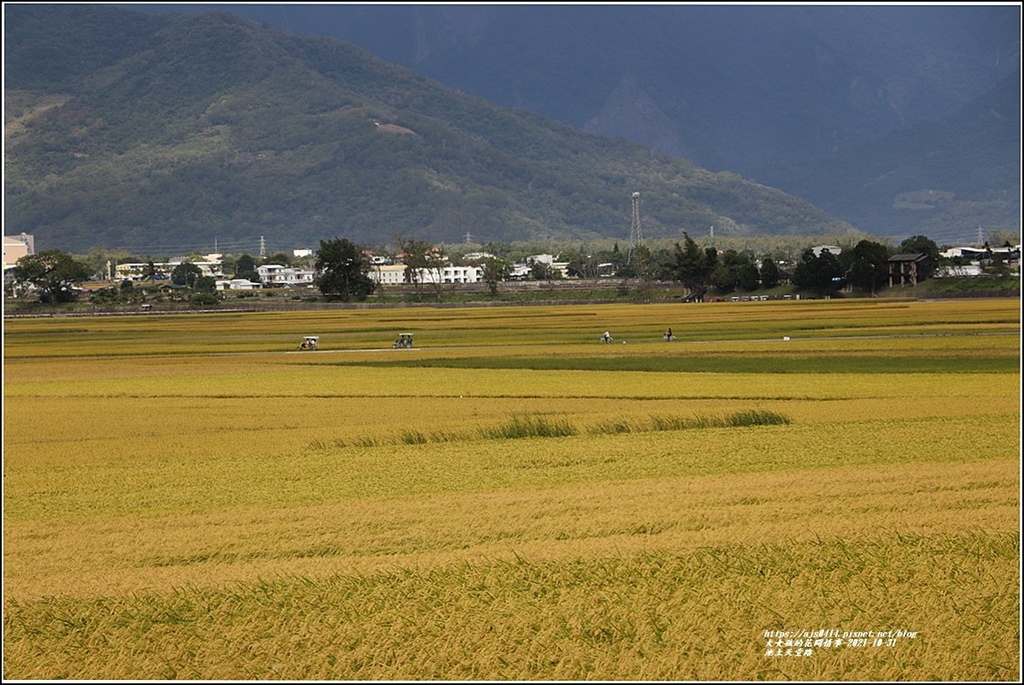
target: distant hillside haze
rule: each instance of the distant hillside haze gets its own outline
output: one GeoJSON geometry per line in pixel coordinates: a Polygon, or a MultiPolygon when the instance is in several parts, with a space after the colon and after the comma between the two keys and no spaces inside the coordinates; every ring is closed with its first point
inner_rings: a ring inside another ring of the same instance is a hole
{"type": "Polygon", "coordinates": [[[621,137],[604,137],[526,110],[507,109],[451,88],[334,38],[302,37],[225,12],[152,15],[101,5],[7,5],[5,11],[5,232],[34,234],[37,248],[86,251],[94,247],[121,248],[145,254],[174,254],[196,250],[249,251],[316,247],[319,241],[341,236],[368,246],[393,245],[397,236],[440,242],[552,240],[629,239],[632,192],[642,193],[644,236],[679,239],[686,232],[703,236],[714,226],[716,235],[833,235],[857,233],[856,228],[803,200],[729,172],[712,173],[681,158],[656,153],[621,137]]]}
{"type": "Polygon", "coordinates": [[[1018,75],[1003,79],[987,93],[953,114],[937,121],[925,120],[872,141],[831,155],[775,167],[759,180],[803,197],[815,198],[820,207],[859,226],[891,226],[906,234],[925,234],[937,241],[954,243],[967,237],[976,240],[979,226],[983,235],[991,228],[1004,227],[1012,231],[1020,231],[1020,166],[1021,83],[1018,75]]]}
{"type": "MultiPolygon", "coordinates": [[[[219,5],[232,11],[300,35],[330,35],[358,44],[380,57],[497,104],[537,112],[593,132],[625,138],[711,170],[733,172],[805,198],[876,235],[908,235],[933,230],[951,238],[985,225],[1020,230],[1019,106],[1015,126],[996,131],[984,120],[969,121],[962,114],[976,101],[1020,81],[1020,5],[868,5],[842,5],[363,5],[219,5]],[[905,195],[931,191],[947,199],[941,207],[902,202],[905,195]],[[919,132],[929,127],[943,132],[922,149],[919,132]],[[1018,151],[1016,165],[1006,173],[1005,150],[1018,151]],[[915,158],[906,161],[890,153],[895,147],[915,158]],[[956,160],[954,173],[937,161],[956,160]],[[988,129],[983,135],[969,128],[976,123],[988,129]],[[989,179],[980,189],[977,178],[989,179]]],[[[218,5],[150,5],[151,12],[193,11],[218,5]]]]}
{"type": "Polygon", "coordinates": [[[626,136],[662,152],[681,155],[706,168],[748,174],[770,163],[826,153],[871,140],[924,119],[938,119],[953,113],[1020,68],[1020,7],[1009,6],[626,5],[171,5],[150,6],[160,12],[217,7],[302,35],[329,35],[360,45],[385,60],[407,66],[441,82],[506,106],[529,109],[605,135],[648,132],[649,140],[626,136]]]}

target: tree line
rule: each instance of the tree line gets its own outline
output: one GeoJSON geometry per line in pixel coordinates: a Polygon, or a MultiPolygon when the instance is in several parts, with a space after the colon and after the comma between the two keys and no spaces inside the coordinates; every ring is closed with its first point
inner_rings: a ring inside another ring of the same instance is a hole
{"type": "MultiPolygon", "coordinates": [[[[873,294],[889,283],[889,259],[896,254],[922,254],[927,256],[918,273],[919,281],[931,277],[942,260],[938,245],[923,234],[906,239],[896,249],[865,238],[851,248],[834,254],[828,249],[806,249],[795,264],[781,264],[769,256],[758,258],[748,251],[702,247],[684,231],[682,241],[671,246],[652,249],[641,243],[622,250],[616,242],[610,249],[589,252],[582,247],[563,251],[560,255],[569,277],[590,279],[608,276],[632,281],[641,288],[653,282],[677,282],[687,288],[693,301],[702,301],[710,293],[725,294],[775,288],[786,280],[798,289],[827,297],[845,288],[873,294]]],[[[81,292],[80,284],[95,279],[97,270],[86,261],[55,249],[21,258],[5,280],[5,293],[34,291],[42,304],[72,303],[81,292]]],[[[323,298],[329,301],[364,301],[381,287],[371,277],[373,251],[346,238],[321,240],[312,265],[317,274],[314,284],[323,298]]],[[[398,236],[391,257],[406,266],[405,282],[414,286],[418,295],[426,284],[420,275],[451,262],[466,262],[465,256],[447,254],[444,248],[422,240],[398,236]]],[[[170,274],[170,283],[185,291],[193,304],[215,304],[217,300],[215,278],[204,275],[199,267],[185,259],[170,274]]],[[[488,243],[483,256],[476,260],[492,296],[497,296],[500,284],[511,276],[512,268],[510,246],[488,243]]],[[[259,260],[247,254],[224,259],[225,270],[236,278],[258,281],[258,263],[290,264],[289,256],[281,252],[259,260]]],[[[129,280],[91,292],[92,302],[108,304],[130,303],[143,300],[146,293],[129,280]]],[[[528,277],[539,280],[560,278],[562,274],[543,262],[534,262],[528,277]]],[[[154,282],[157,278],[154,260],[144,257],[143,281],[154,282]]],[[[430,280],[429,285],[442,297],[440,278],[430,280]]]]}

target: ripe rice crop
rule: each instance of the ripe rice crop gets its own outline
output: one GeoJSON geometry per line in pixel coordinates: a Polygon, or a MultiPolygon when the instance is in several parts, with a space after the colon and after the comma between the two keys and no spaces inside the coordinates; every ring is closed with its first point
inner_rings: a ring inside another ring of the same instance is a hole
{"type": "Polygon", "coordinates": [[[998,644],[1016,625],[1008,620],[977,624],[978,645],[960,644],[957,616],[968,611],[1012,618],[1018,608],[1008,593],[992,593],[986,577],[1006,573],[1020,551],[1017,538],[965,533],[959,536],[883,535],[871,540],[833,539],[784,544],[698,546],[686,552],[647,551],[603,558],[534,561],[527,558],[375,573],[260,581],[218,590],[183,588],[175,591],[47,602],[40,610],[17,603],[7,608],[15,629],[13,655],[20,658],[30,639],[49,656],[23,675],[41,678],[79,677],[116,678],[138,672],[165,679],[422,679],[576,680],[589,674],[620,680],[719,680],[724,673],[739,672],[750,678],[795,680],[857,679],[868,669],[884,680],[1005,679],[1014,671],[998,644]],[[799,626],[800,632],[870,633],[864,646],[833,646],[839,639],[807,641],[809,657],[772,657],[766,632],[799,626]],[[844,612],[842,605],[857,606],[857,613],[844,612]]]}
{"type": "Polygon", "coordinates": [[[814,302],[383,310],[26,320],[5,321],[4,568],[4,677],[14,679],[286,679],[1019,680],[1020,302],[814,302]],[[396,330],[415,331],[418,349],[389,349],[396,330]],[[321,334],[321,352],[295,352],[302,334],[321,334]],[[596,339],[606,327],[628,345],[601,345],[596,339]],[[659,340],[667,324],[681,340],[659,340]]]}

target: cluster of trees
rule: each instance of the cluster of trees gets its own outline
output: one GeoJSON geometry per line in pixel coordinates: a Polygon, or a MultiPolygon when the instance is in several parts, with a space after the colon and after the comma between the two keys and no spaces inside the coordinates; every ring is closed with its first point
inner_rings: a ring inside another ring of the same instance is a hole
{"type": "MultiPolygon", "coordinates": [[[[26,292],[30,289],[36,291],[40,303],[49,304],[67,303],[76,300],[82,283],[95,279],[104,270],[91,263],[95,260],[79,258],[58,250],[48,250],[36,254],[22,257],[11,270],[11,290],[16,293],[26,292]]],[[[124,261],[137,261],[143,263],[142,276],[145,285],[138,287],[128,278],[120,283],[91,291],[90,298],[93,303],[111,305],[140,303],[146,299],[152,286],[157,284],[159,270],[152,258],[136,258],[124,261]]],[[[184,295],[193,305],[209,305],[217,302],[215,277],[205,275],[200,267],[188,260],[175,265],[169,277],[170,283],[186,291],[184,295]]],[[[245,267],[244,256],[238,260],[245,267]]],[[[258,278],[253,266],[252,277],[258,278]]]]}
{"type": "MultiPolygon", "coordinates": [[[[700,301],[710,289],[722,294],[775,288],[786,278],[798,289],[829,295],[847,287],[873,294],[889,282],[889,258],[895,254],[925,254],[928,258],[917,277],[928,279],[941,260],[937,243],[922,235],[907,238],[894,250],[881,243],[865,239],[837,254],[806,249],[795,264],[782,266],[768,255],[759,259],[749,252],[701,246],[685,232],[683,241],[668,248],[651,249],[642,244],[621,251],[617,243],[610,249],[589,253],[581,247],[561,253],[571,277],[590,278],[610,276],[637,281],[641,286],[652,281],[678,281],[690,291],[692,299],[700,301]]],[[[376,291],[379,285],[370,277],[372,267],[367,249],[343,237],[321,242],[313,264],[318,274],[315,284],[327,300],[363,301],[376,291]]],[[[53,304],[74,301],[80,284],[91,279],[98,271],[87,262],[55,249],[22,258],[12,271],[13,283],[22,289],[32,286],[43,303],[53,304]]],[[[396,237],[393,256],[406,265],[406,282],[420,288],[419,273],[442,268],[450,260],[444,249],[419,239],[396,237]]],[[[187,260],[177,265],[170,276],[171,283],[186,290],[190,301],[198,305],[217,302],[215,279],[187,260]]],[[[512,269],[508,246],[489,244],[486,249],[495,253],[478,262],[492,296],[497,294],[499,283],[508,279],[512,269]]],[[[257,282],[259,262],[288,265],[292,260],[281,252],[258,260],[247,254],[224,260],[225,272],[257,282]]],[[[127,281],[92,292],[92,301],[117,305],[142,301],[147,291],[127,281]]],[[[557,278],[546,263],[534,264],[533,279],[557,278]]],[[[147,260],[150,282],[157,273],[152,258],[147,260]]],[[[431,286],[443,288],[439,278],[431,286]]]]}
{"type": "MultiPolygon", "coordinates": [[[[683,243],[676,243],[673,250],[661,249],[653,251],[641,244],[624,253],[615,245],[611,250],[589,255],[582,250],[561,257],[569,262],[569,276],[592,278],[613,270],[616,277],[637,279],[642,283],[655,280],[680,282],[690,290],[694,299],[701,300],[710,287],[723,294],[739,290],[750,291],[775,288],[781,281],[785,273],[771,256],[759,259],[732,249],[721,252],[713,247],[702,248],[685,232],[683,243]]],[[[888,281],[890,250],[884,244],[864,239],[851,249],[834,256],[828,249],[805,251],[788,276],[795,287],[828,295],[848,286],[873,294],[888,281]]],[[[371,266],[362,248],[346,239],[322,241],[315,268],[322,273],[316,284],[328,299],[363,300],[375,291],[375,284],[368,276],[371,266]]],[[[407,281],[418,286],[417,275],[423,269],[439,268],[448,259],[442,250],[424,241],[398,238],[399,257],[407,267],[407,281]]],[[[915,236],[902,242],[898,253],[924,253],[929,259],[919,278],[928,278],[940,258],[938,244],[924,236],[915,236]]],[[[483,278],[495,296],[498,284],[507,278],[511,268],[510,262],[502,257],[490,257],[483,261],[483,278]]],[[[547,265],[535,264],[533,277],[539,279],[554,277],[547,265]]]]}
{"type": "MultiPolygon", "coordinates": [[[[314,268],[320,273],[315,283],[327,300],[354,301],[363,301],[376,290],[377,284],[369,276],[372,266],[364,248],[346,239],[336,239],[329,241],[321,241],[314,268]]],[[[440,270],[452,260],[443,248],[423,240],[398,236],[395,240],[395,253],[391,255],[405,265],[405,282],[415,286],[418,296],[424,284],[421,279],[421,274],[440,270]]],[[[482,278],[493,296],[497,294],[498,284],[508,279],[512,272],[512,262],[505,258],[492,255],[478,262],[482,269],[482,278]]],[[[429,283],[439,297],[444,284],[440,278],[435,278],[429,283]]]]}
{"type": "MultiPolygon", "coordinates": [[[[808,247],[787,276],[797,289],[813,291],[823,296],[832,294],[848,286],[860,291],[874,293],[889,281],[889,258],[895,254],[925,254],[928,258],[918,277],[922,279],[930,277],[940,258],[939,249],[936,243],[925,236],[914,236],[903,241],[894,254],[883,244],[865,239],[860,241],[850,250],[842,251],[836,255],[826,248],[816,252],[808,247]]],[[[771,258],[763,258],[759,266],[748,256],[728,250],[721,254],[714,248],[702,249],[686,234],[684,244],[676,244],[674,278],[690,287],[700,299],[710,286],[724,294],[739,289],[747,291],[776,287],[784,273],[771,258]]]]}
{"type": "Polygon", "coordinates": [[[34,287],[41,302],[51,304],[70,302],[76,299],[76,291],[80,285],[91,277],[92,273],[88,265],[69,254],[56,250],[49,250],[22,257],[11,272],[16,285],[34,287]]]}
{"type": "MultiPolygon", "coordinates": [[[[834,256],[826,249],[817,254],[810,250],[806,251],[792,273],[792,282],[798,288],[815,291],[823,295],[829,295],[848,285],[855,289],[873,294],[889,281],[889,259],[892,255],[884,244],[862,239],[852,250],[834,256]]],[[[939,249],[936,243],[925,236],[914,236],[903,241],[899,247],[897,254],[925,254],[928,259],[923,263],[917,277],[922,280],[931,277],[940,259],[939,249]]]]}
{"type": "Polygon", "coordinates": [[[314,268],[320,273],[314,283],[328,300],[354,301],[362,301],[375,291],[377,284],[368,276],[371,266],[365,250],[347,239],[336,239],[328,241],[321,240],[314,268]]]}
{"type": "MultiPolygon", "coordinates": [[[[321,242],[314,268],[320,273],[315,283],[323,295],[330,300],[363,301],[376,290],[377,284],[368,276],[372,266],[364,248],[344,238],[321,242]]],[[[396,241],[397,255],[405,267],[405,281],[415,286],[419,295],[422,285],[420,274],[441,269],[448,263],[448,258],[443,249],[428,242],[412,238],[397,237],[396,241]]],[[[508,278],[512,269],[511,263],[503,258],[493,256],[482,260],[483,280],[487,283],[492,295],[497,295],[498,284],[508,278]]],[[[439,292],[443,285],[440,278],[434,278],[430,284],[439,292]]]]}
{"type": "MultiPolygon", "coordinates": [[[[216,293],[216,279],[203,273],[202,269],[192,262],[184,261],[174,267],[170,275],[170,283],[183,291],[181,297],[194,306],[208,306],[216,304],[220,299],[216,293]]],[[[145,301],[150,294],[152,285],[156,283],[156,269],[153,260],[148,260],[143,276],[150,285],[137,287],[133,281],[126,279],[119,283],[93,291],[89,297],[94,304],[110,305],[136,304],[145,301]]]]}

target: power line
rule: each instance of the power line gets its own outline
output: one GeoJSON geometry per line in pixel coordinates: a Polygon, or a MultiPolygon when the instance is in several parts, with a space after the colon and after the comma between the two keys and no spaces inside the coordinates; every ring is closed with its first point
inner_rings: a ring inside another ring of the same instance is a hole
{"type": "MultiPolygon", "coordinates": [[[[212,246],[208,243],[168,243],[152,244],[130,243],[121,244],[104,249],[117,250],[123,250],[139,254],[204,253],[214,252],[223,253],[242,253],[257,254],[261,248],[261,244],[258,240],[237,240],[223,241],[218,239],[212,246]]],[[[273,252],[287,252],[293,248],[283,242],[272,242],[264,240],[262,244],[262,250],[273,252]]]]}

